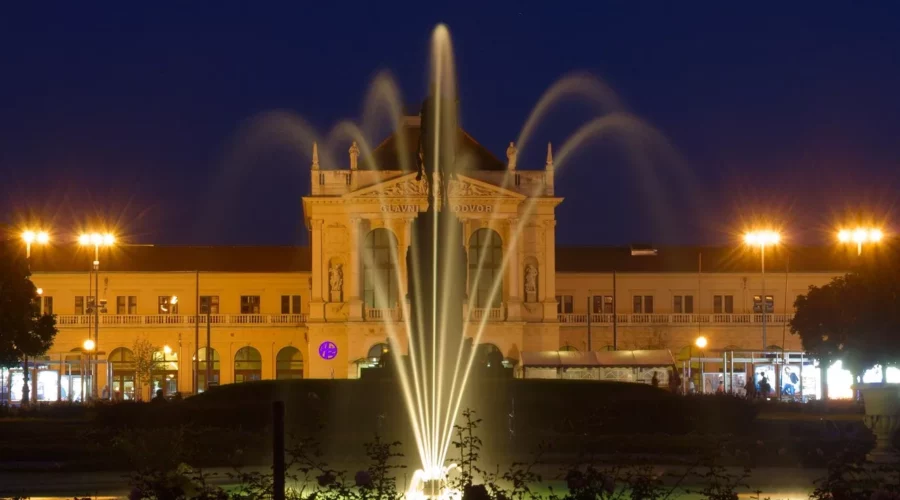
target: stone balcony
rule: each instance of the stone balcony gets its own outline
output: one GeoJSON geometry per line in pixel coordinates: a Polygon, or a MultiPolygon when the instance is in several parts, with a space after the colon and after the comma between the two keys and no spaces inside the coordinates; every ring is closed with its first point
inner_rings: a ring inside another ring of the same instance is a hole
{"type": "MultiPolygon", "coordinates": [[[[176,314],[146,315],[134,315],[100,314],[100,326],[127,327],[164,327],[193,326],[199,321],[199,325],[207,325],[207,314],[201,316],[176,314]]],[[[208,316],[210,325],[221,326],[253,327],[272,326],[299,326],[306,322],[306,314],[214,314],[208,316]]],[[[57,315],[57,326],[63,328],[93,325],[94,315],[57,315]]]]}
{"type": "MultiPolygon", "coordinates": [[[[615,323],[622,325],[689,325],[704,324],[741,326],[739,325],[758,326],[764,323],[771,325],[782,325],[792,320],[793,314],[764,314],[746,313],[744,314],[616,314],[615,323]]],[[[558,321],[564,326],[586,326],[588,322],[588,314],[558,314],[558,321]]],[[[590,321],[592,325],[612,325],[614,321],[614,314],[590,314],[590,321]]]]}

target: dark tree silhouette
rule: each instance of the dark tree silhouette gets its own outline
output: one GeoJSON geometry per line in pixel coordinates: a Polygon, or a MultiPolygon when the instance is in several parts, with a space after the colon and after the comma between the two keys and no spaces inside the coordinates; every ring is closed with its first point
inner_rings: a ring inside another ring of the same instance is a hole
{"type": "Polygon", "coordinates": [[[886,367],[900,362],[900,266],[892,259],[878,264],[863,265],[856,271],[834,279],[822,287],[811,286],[807,294],[798,297],[795,303],[796,312],[790,323],[791,332],[800,336],[804,349],[826,366],[837,360],[842,360],[843,366],[851,372],[856,380],[869,368],[876,364],[886,367]]]}
{"type": "Polygon", "coordinates": [[[30,273],[27,262],[14,243],[9,241],[0,241],[0,366],[12,366],[20,362],[24,363],[23,404],[29,402],[27,359],[44,354],[51,346],[57,332],[55,316],[41,314],[36,306],[38,298],[37,289],[30,279],[30,273]]]}

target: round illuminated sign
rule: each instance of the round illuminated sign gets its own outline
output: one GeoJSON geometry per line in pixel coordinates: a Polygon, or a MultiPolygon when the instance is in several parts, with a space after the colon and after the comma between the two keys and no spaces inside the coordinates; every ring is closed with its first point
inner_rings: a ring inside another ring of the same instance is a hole
{"type": "Polygon", "coordinates": [[[321,343],[318,350],[320,357],[326,360],[330,360],[336,357],[338,350],[337,346],[333,342],[329,341],[326,341],[321,343]]]}

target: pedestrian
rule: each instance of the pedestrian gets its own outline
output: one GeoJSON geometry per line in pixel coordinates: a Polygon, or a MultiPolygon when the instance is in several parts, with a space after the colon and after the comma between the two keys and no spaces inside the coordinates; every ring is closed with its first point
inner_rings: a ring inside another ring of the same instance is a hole
{"type": "Polygon", "coordinates": [[[659,386],[659,380],[656,372],[654,370],[651,380],[651,384],[653,387],[658,388],[659,386]]]}
{"type": "Polygon", "coordinates": [[[102,396],[100,397],[104,400],[108,400],[110,395],[109,386],[105,385],[102,391],[102,396]]]}
{"type": "Polygon", "coordinates": [[[757,395],[756,386],[754,381],[752,377],[747,379],[745,386],[745,397],[748,399],[755,399],[757,395]]]}
{"type": "Polygon", "coordinates": [[[769,395],[771,391],[771,386],[766,375],[762,373],[762,377],[760,381],[760,388],[761,394],[764,399],[768,399],[769,395]]]}
{"type": "Polygon", "coordinates": [[[725,394],[724,383],[723,381],[720,381],[716,390],[716,394],[725,394]]]}
{"type": "Polygon", "coordinates": [[[151,402],[154,403],[160,404],[161,403],[165,403],[167,402],[164,396],[164,393],[162,389],[158,389],[154,398],[152,398],[151,402]]]}

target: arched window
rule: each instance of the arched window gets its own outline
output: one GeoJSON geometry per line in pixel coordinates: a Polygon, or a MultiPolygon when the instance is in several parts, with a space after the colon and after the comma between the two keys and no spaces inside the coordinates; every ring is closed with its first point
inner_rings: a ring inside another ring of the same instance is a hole
{"type": "Polygon", "coordinates": [[[388,345],[385,343],[377,343],[370,348],[367,355],[367,359],[377,365],[380,360],[382,356],[388,353],[389,349],[388,345]]]}
{"type": "Polygon", "coordinates": [[[276,359],[276,379],[303,379],[303,358],[300,350],[292,346],[288,346],[281,349],[278,353],[276,359]]]}
{"type": "Polygon", "coordinates": [[[111,388],[113,398],[117,400],[130,400],[134,399],[136,368],[135,358],[133,353],[130,349],[122,347],[114,349],[108,357],[112,370],[112,381],[111,388]]]}
{"type": "MultiPolygon", "coordinates": [[[[202,347],[197,351],[198,367],[198,376],[197,380],[198,386],[198,392],[202,392],[208,388],[206,375],[207,373],[207,347],[202,347]]],[[[214,385],[218,385],[220,380],[220,360],[219,353],[214,349],[210,348],[212,363],[210,367],[210,378],[209,382],[214,385]]]]}
{"type": "Polygon", "coordinates": [[[468,272],[470,284],[470,299],[474,300],[475,308],[495,308],[500,306],[502,291],[498,283],[496,292],[492,294],[495,284],[503,279],[501,271],[502,265],[502,243],[499,235],[494,230],[483,228],[474,232],[470,239],[468,255],[468,272]]]}
{"type": "Polygon", "coordinates": [[[363,255],[364,277],[364,300],[367,308],[383,309],[395,307],[398,296],[398,290],[396,266],[398,265],[397,244],[396,238],[390,230],[383,228],[377,228],[369,232],[365,240],[363,255]]]}
{"type": "Polygon", "coordinates": [[[151,375],[151,391],[150,398],[155,397],[157,391],[162,389],[165,397],[178,391],[178,353],[168,347],[161,351],[154,352],[152,357],[153,363],[153,367],[151,375]]]}
{"type": "Polygon", "coordinates": [[[250,381],[260,380],[262,368],[261,356],[258,350],[250,346],[246,346],[238,350],[235,355],[234,362],[234,382],[238,383],[250,381]]]}
{"type": "Polygon", "coordinates": [[[494,363],[502,363],[504,358],[501,350],[496,345],[488,343],[478,344],[476,351],[476,362],[482,366],[485,366],[491,368],[494,363]]]}
{"type": "Polygon", "coordinates": [[[564,344],[566,345],[562,345],[559,349],[559,351],[566,352],[570,352],[568,351],[574,352],[578,352],[577,348],[569,344],[564,344]]]}

